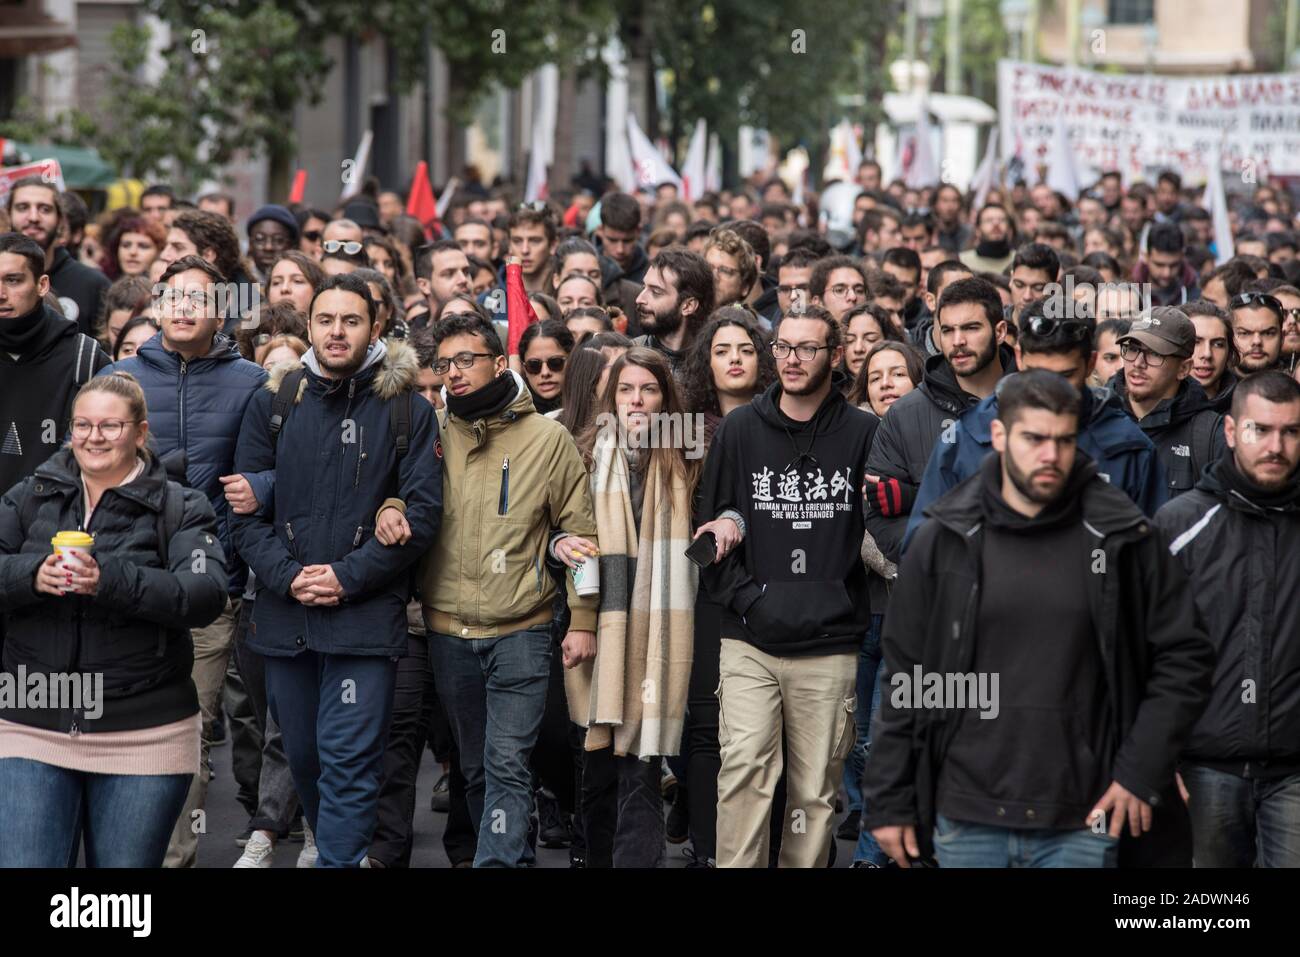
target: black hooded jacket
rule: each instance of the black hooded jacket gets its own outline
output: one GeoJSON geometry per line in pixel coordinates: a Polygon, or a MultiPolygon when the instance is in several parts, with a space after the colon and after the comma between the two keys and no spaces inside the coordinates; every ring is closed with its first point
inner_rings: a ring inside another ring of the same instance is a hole
{"type": "MultiPolygon", "coordinates": [[[[884,418],[873,442],[867,464],[868,474],[886,478],[894,478],[919,488],[933,450],[944,429],[954,425],[963,412],[977,404],[981,398],[961,390],[951,366],[941,354],[926,359],[924,380],[914,390],[897,401],[884,418]]],[[[867,528],[885,557],[894,562],[898,562],[909,518],[907,514],[887,517],[873,511],[867,522],[867,528]]],[[[1004,375],[1016,371],[1014,351],[1003,343],[998,349],[1004,375]]]]}
{"type": "Polygon", "coordinates": [[[1281,492],[1270,494],[1242,477],[1230,452],[1203,473],[1195,489],[1165,505],[1154,520],[1170,542],[1170,550],[1192,579],[1197,608],[1216,652],[1214,684],[1209,703],[1183,753],[1183,760],[1255,779],[1300,773],[1300,589],[1294,586],[1300,581],[1300,478],[1295,476],[1281,492]]]}
{"type": "MultiPolygon", "coordinates": [[[[1163,538],[1124,493],[1096,475],[1094,462],[1080,455],[1068,482],[1078,488],[1079,518],[1083,525],[1079,586],[1085,589],[1100,656],[1108,729],[1098,739],[1111,745],[1108,753],[1096,754],[1114,780],[1155,809],[1156,828],[1134,846],[1121,844],[1121,863],[1191,863],[1186,811],[1174,787],[1175,761],[1208,698],[1214,653],[1196,616],[1190,582],[1181,566],[1170,558],[1163,538]]],[[[1015,571],[983,567],[983,529],[987,520],[982,471],[1001,468],[998,456],[990,456],[981,469],[928,509],[931,520],[921,527],[907,552],[892,595],[882,634],[885,676],[914,673],[971,674],[977,645],[976,623],[985,576],[1015,571]]],[[[966,708],[902,708],[891,693],[882,694],[879,724],[873,722],[872,755],[864,780],[864,828],[913,824],[923,852],[928,856],[935,817],[935,791],[944,758],[966,708]]],[[[1043,653],[1050,653],[1051,622],[1041,622],[1043,653]]]]}
{"type": "Polygon", "coordinates": [[[1108,383],[1108,387],[1118,395],[1125,409],[1156,447],[1168,483],[1170,499],[1191,490],[1205,468],[1218,460],[1226,448],[1223,426],[1223,418],[1198,382],[1190,377],[1184,379],[1174,397],[1162,401],[1141,420],[1134,415],[1129,399],[1124,374],[1121,369],[1108,383]]]}
{"type": "Polygon", "coordinates": [[[712,598],[724,607],[721,636],[745,640],[767,653],[785,656],[844,652],[857,649],[869,625],[871,612],[866,573],[859,554],[864,530],[861,509],[863,467],[876,425],[875,418],[847,404],[837,383],[811,420],[797,423],[780,412],[781,385],[778,381],[750,404],[729,413],[713,436],[700,489],[700,515],[713,517],[730,508],[742,513],[747,527],[743,545],[702,571],[702,582],[712,598]]]}
{"type": "Polygon", "coordinates": [[[89,336],[94,334],[94,326],[98,320],[102,296],[111,284],[110,280],[101,272],[85,265],[72,256],[65,247],[59,246],[55,251],[48,273],[51,289],[61,301],[65,316],[76,323],[79,331],[89,336]]]}

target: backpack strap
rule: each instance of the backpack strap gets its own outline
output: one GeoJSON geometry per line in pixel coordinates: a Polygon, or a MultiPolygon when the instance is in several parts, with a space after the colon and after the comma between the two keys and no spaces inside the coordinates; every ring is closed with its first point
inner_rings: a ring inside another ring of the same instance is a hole
{"type": "Polygon", "coordinates": [[[1203,415],[1197,415],[1193,423],[1192,447],[1197,473],[1197,478],[1206,465],[1212,462],[1213,449],[1215,430],[1223,427],[1223,416],[1219,414],[1203,415]]]}
{"type": "Polygon", "coordinates": [[[395,445],[398,463],[406,455],[409,449],[409,442],[411,423],[411,389],[390,403],[390,433],[395,445]]]}
{"type": "Polygon", "coordinates": [[[94,377],[96,356],[100,348],[96,341],[83,333],[79,333],[71,387],[63,422],[66,430],[66,423],[70,422],[73,408],[77,394],[82,386],[88,382],[94,377]]]}
{"type": "Polygon", "coordinates": [[[306,375],[306,369],[301,367],[285,374],[281,380],[273,400],[269,425],[273,445],[278,444],[278,436],[283,426],[285,419],[295,403],[300,385],[306,375]]]}

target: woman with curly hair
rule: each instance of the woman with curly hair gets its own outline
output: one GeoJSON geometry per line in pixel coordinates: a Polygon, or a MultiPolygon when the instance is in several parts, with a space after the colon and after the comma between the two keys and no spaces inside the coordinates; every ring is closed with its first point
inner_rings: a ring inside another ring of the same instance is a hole
{"type": "Polygon", "coordinates": [[[704,440],[706,450],[720,421],[732,410],[748,403],[777,379],[775,361],[752,313],[743,307],[727,306],[715,311],[693,342],[682,369],[682,390],[688,409],[704,416],[704,440]]]}
{"type": "Polygon", "coordinates": [[[109,279],[115,280],[122,276],[147,275],[150,266],[163,250],[166,240],[166,232],[162,226],[145,218],[133,211],[126,215],[119,216],[109,227],[106,233],[100,267],[109,279]]]}

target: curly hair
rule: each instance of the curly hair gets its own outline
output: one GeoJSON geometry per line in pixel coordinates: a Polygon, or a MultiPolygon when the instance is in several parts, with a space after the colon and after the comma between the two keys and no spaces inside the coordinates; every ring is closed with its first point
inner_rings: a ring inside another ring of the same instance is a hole
{"type": "Polygon", "coordinates": [[[209,249],[215,253],[215,267],[224,276],[231,280],[240,270],[240,249],[238,236],[229,221],[218,214],[196,210],[186,210],[173,219],[172,228],[181,230],[195,247],[200,256],[209,249]]]}
{"type": "Polygon", "coordinates": [[[718,330],[730,326],[738,327],[747,334],[755,348],[758,361],[758,376],[755,387],[755,394],[763,392],[777,379],[776,363],[753,314],[746,308],[732,305],[716,310],[691,344],[680,375],[680,385],[685,405],[691,412],[721,415],[711,364],[713,339],[718,330]]]}
{"type": "Polygon", "coordinates": [[[108,226],[102,246],[101,268],[109,279],[115,280],[122,276],[117,250],[122,238],[128,233],[136,233],[144,235],[152,242],[158,253],[162,252],[166,242],[166,229],[131,209],[127,214],[116,217],[108,226]]]}
{"type": "Polygon", "coordinates": [[[748,294],[758,279],[758,269],[756,256],[751,245],[734,230],[724,227],[718,227],[713,230],[705,244],[703,252],[706,257],[709,250],[717,249],[735,259],[740,273],[741,284],[744,294],[748,294]]]}

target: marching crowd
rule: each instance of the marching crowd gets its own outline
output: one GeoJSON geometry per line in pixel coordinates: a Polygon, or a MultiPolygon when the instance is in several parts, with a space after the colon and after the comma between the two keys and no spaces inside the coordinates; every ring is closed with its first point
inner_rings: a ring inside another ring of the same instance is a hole
{"type": "Polygon", "coordinates": [[[567,848],[573,867],[661,867],[676,844],[694,867],[825,867],[851,848],[853,867],[1300,867],[1300,261],[1292,194],[1266,185],[1231,204],[1234,250],[1217,249],[1207,204],[1168,170],[1151,186],[1108,173],[1076,200],[1022,182],[973,200],[949,183],[911,190],[866,160],[856,174],[852,235],[827,231],[814,195],[797,204],[779,178],[684,202],[670,183],[632,196],[592,179],[546,201],[521,204],[472,180],[427,228],[374,183],[335,210],[269,204],[238,220],[232,197],[212,192],[189,202],[156,184],[132,207],[91,217],[78,197],[34,176],[14,183],[0,217],[0,678],[0,867],[194,867],[203,840],[210,748],[226,737],[246,823],[237,868],[266,867],[293,842],[302,867],[409,867],[417,807],[447,814],[442,846],[450,866],[531,867],[537,846],[567,848]],[[31,694],[74,673],[103,680],[98,700],[31,694]],[[426,748],[442,770],[432,795],[415,793],[426,748]]]}

